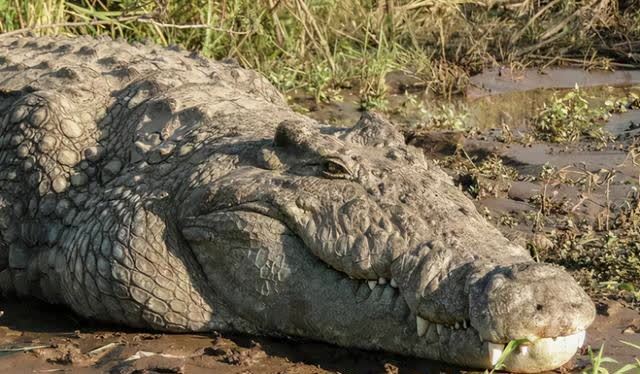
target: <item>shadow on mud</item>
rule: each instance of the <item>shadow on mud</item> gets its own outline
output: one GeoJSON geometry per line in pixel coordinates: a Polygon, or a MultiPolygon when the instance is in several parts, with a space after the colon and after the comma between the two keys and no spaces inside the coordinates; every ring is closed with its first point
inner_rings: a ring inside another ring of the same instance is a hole
{"type": "MultiPolygon", "coordinates": [[[[175,355],[176,346],[190,358],[194,367],[199,367],[198,355],[207,356],[228,365],[229,371],[240,365],[250,370],[276,369],[284,363],[304,369],[302,373],[321,372],[337,372],[346,374],[375,373],[439,373],[456,374],[464,371],[440,363],[385,353],[344,348],[314,341],[281,339],[231,334],[158,334],[148,331],[129,329],[113,325],[96,323],[79,317],[67,308],[49,305],[33,299],[4,298],[0,302],[0,309],[5,313],[0,319],[0,348],[21,347],[45,344],[51,344],[55,349],[60,339],[73,342],[85,352],[105,344],[110,336],[115,336],[125,349],[120,348],[102,359],[93,367],[99,373],[119,366],[129,355],[128,348],[138,351],[150,351],[164,353],[165,349],[175,355]],[[230,359],[231,352],[240,353],[238,359],[230,359]],[[257,360],[251,359],[256,351],[262,352],[257,360]],[[254,352],[249,354],[241,352],[254,352]]],[[[82,370],[92,372],[90,367],[82,370]]]]}

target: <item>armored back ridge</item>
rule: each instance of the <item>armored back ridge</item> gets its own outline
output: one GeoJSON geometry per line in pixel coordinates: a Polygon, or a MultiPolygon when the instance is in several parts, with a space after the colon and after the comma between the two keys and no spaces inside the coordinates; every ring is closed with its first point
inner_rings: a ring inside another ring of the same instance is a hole
{"type": "Polygon", "coordinates": [[[166,331],[226,331],[317,339],[345,346],[391,351],[481,368],[491,368],[510,339],[530,338],[531,344],[506,359],[509,371],[535,372],[558,367],[573,356],[596,312],[587,295],[562,268],[533,262],[526,250],[508,241],[484,219],[442,171],[407,144],[394,127],[378,115],[365,114],[353,128],[335,128],[290,111],[280,94],[261,76],[231,63],[213,62],[185,52],[90,38],[3,38],[0,47],[0,290],[66,305],[83,317],[166,331]]]}

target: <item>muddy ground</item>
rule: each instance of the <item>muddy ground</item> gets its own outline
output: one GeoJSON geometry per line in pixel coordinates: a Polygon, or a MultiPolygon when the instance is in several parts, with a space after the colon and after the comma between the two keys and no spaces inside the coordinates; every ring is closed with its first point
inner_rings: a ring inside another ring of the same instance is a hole
{"type": "MultiPolygon", "coordinates": [[[[0,373],[50,373],[54,372],[91,373],[240,373],[306,374],[317,373],[465,373],[464,368],[451,367],[428,361],[388,354],[341,348],[326,344],[306,341],[292,341],[255,337],[211,334],[207,335],[170,335],[128,330],[113,326],[98,325],[80,320],[67,310],[37,303],[3,299],[4,315],[0,321],[0,346],[5,348],[42,347],[28,351],[0,353],[0,373]],[[165,355],[143,357],[152,353],[160,353],[165,355]]],[[[588,332],[587,344],[598,347],[605,343],[607,356],[616,358],[619,362],[631,362],[638,352],[619,342],[623,340],[640,343],[640,314],[616,301],[606,301],[598,304],[598,317],[588,332]]],[[[563,371],[579,371],[589,362],[584,352],[565,367],[563,371]]]]}
{"type": "MultiPolygon", "coordinates": [[[[466,135],[447,131],[412,130],[407,124],[416,118],[391,109],[388,116],[407,129],[408,142],[424,149],[429,157],[438,160],[475,200],[478,209],[490,219],[508,236],[543,252],[541,256],[571,266],[576,264],[553,254],[561,236],[579,228],[566,228],[567,222],[581,222],[595,227],[609,224],[610,207],[622,206],[639,189],[640,167],[633,151],[635,142],[640,140],[640,111],[633,111],[613,116],[605,126],[617,139],[602,150],[587,142],[567,146],[533,142],[505,141],[504,124],[508,122],[513,138],[526,133],[526,117],[549,97],[550,88],[572,88],[575,83],[611,94],[625,93],[640,83],[640,72],[628,72],[588,74],[577,70],[554,70],[542,75],[534,71],[509,72],[495,70],[473,78],[473,86],[465,99],[470,114],[466,119],[475,123],[481,130],[466,135]],[[459,171],[461,153],[477,164],[494,155],[519,175],[514,179],[489,178],[459,171]],[[550,166],[556,169],[555,178],[541,179],[540,174],[550,166]],[[540,220],[540,196],[545,198],[548,212],[540,220]],[[592,182],[585,191],[585,176],[592,182]]],[[[460,373],[465,369],[395,355],[340,348],[322,343],[227,335],[173,335],[127,330],[120,327],[100,325],[79,319],[67,310],[25,300],[1,299],[0,307],[0,373],[23,373],[75,372],[80,373],[136,373],[151,372],[174,373],[460,373]]],[[[598,307],[598,317],[587,333],[587,345],[598,348],[605,344],[605,355],[621,363],[607,366],[613,368],[632,361],[640,355],[640,351],[621,343],[625,341],[640,344],[640,309],[636,299],[619,292],[605,292],[585,279],[585,269],[575,265],[571,270],[590,290],[598,307]]],[[[304,97],[294,98],[296,104],[312,108],[308,114],[321,120],[343,123],[354,123],[360,114],[347,93],[345,102],[317,106],[304,97]]],[[[586,348],[559,372],[581,372],[589,363],[586,348]]],[[[397,91],[411,89],[411,81],[400,78],[390,84],[397,91]]],[[[400,107],[406,95],[398,95],[389,102],[400,107]]]]}

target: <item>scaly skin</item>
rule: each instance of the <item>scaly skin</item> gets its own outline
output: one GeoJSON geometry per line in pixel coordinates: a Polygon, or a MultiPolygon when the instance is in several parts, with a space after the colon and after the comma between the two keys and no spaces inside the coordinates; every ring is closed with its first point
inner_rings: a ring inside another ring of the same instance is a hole
{"type": "Polygon", "coordinates": [[[508,370],[533,372],[558,367],[573,355],[585,330],[596,312],[589,298],[562,268],[533,262],[526,250],[509,242],[483,218],[444,173],[411,146],[385,119],[366,113],[353,128],[334,128],[290,111],[279,93],[259,75],[230,63],[212,62],[194,55],[142,45],[130,45],[105,39],[0,38],[0,288],[6,293],[38,297],[53,303],[65,304],[83,317],[166,331],[224,331],[312,338],[346,346],[390,351],[487,369],[492,363],[491,351],[512,339],[527,338],[533,342],[506,360],[508,370]]]}

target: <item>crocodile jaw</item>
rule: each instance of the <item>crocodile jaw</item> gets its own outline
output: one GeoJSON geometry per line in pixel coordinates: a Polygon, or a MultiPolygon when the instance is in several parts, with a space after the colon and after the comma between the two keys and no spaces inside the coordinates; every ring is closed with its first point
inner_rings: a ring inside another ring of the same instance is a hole
{"type": "MultiPolygon", "coordinates": [[[[510,354],[505,359],[503,369],[513,372],[528,373],[535,373],[554,369],[559,367],[568,362],[583,345],[586,337],[586,333],[584,330],[571,335],[552,338],[541,338],[529,343],[525,343],[519,346],[510,354]]],[[[488,363],[487,368],[492,368],[498,363],[499,359],[503,352],[505,345],[492,343],[486,343],[488,359],[488,363]]]]}

